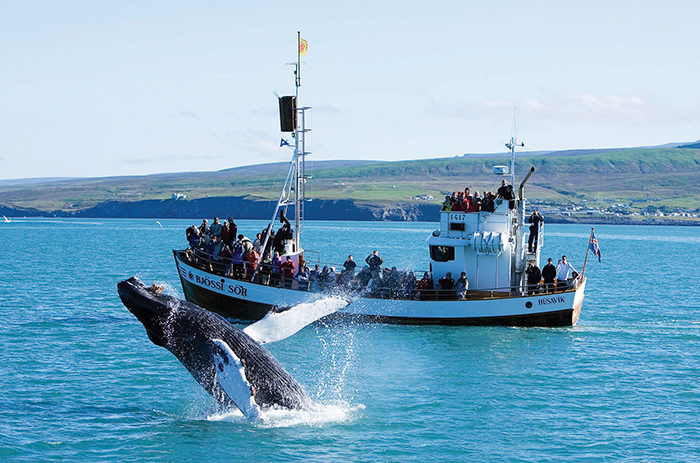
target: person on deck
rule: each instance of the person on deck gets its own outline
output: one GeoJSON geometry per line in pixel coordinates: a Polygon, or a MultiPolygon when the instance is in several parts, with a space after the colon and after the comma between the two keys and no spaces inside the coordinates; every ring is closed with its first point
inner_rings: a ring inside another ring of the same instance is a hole
{"type": "Polygon", "coordinates": [[[209,231],[208,220],[204,218],[202,223],[199,227],[199,232],[201,237],[205,238],[209,233],[209,231]]]}
{"type": "Polygon", "coordinates": [[[188,242],[191,248],[194,249],[198,247],[201,239],[201,234],[200,236],[199,229],[194,225],[188,229],[188,242]]]}
{"type": "Polygon", "coordinates": [[[234,278],[239,279],[243,279],[244,269],[244,264],[243,251],[241,246],[239,242],[234,242],[232,252],[230,272],[234,278]]]}
{"type": "Polygon", "coordinates": [[[331,288],[335,287],[337,283],[336,270],[334,266],[329,267],[329,287],[331,288]]]}
{"type": "Polygon", "coordinates": [[[532,295],[539,292],[539,284],[542,277],[542,274],[538,266],[536,265],[534,260],[529,260],[527,269],[526,269],[528,289],[528,294],[532,295]]]}
{"type": "Polygon", "coordinates": [[[553,264],[550,257],[546,266],[542,269],[541,274],[543,279],[546,292],[551,292],[554,288],[554,281],[556,277],[557,272],[556,268],[553,264]]]}
{"type": "Polygon", "coordinates": [[[217,236],[213,236],[207,246],[207,252],[211,258],[218,258],[219,254],[221,250],[221,246],[222,242],[218,238],[217,236]]]}
{"type": "Polygon", "coordinates": [[[469,283],[468,279],[466,277],[466,272],[461,272],[460,278],[456,281],[456,294],[457,298],[461,300],[465,300],[467,294],[469,283]]]}
{"type": "Polygon", "coordinates": [[[492,193],[488,192],[484,192],[484,194],[482,200],[481,210],[485,212],[489,212],[493,213],[495,210],[495,206],[494,199],[495,199],[492,193]]]}
{"type": "Polygon", "coordinates": [[[428,272],[424,272],[422,279],[417,282],[416,287],[417,290],[416,297],[417,300],[426,300],[430,298],[434,298],[433,291],[434,287],[433,282],[428,272]]]}
{"type": "Polygon", "coordinates": [[[229,222],[223,222],[222,226],[221,239],[225,244],[230,245],[231,240],[230,227],[229,222]]]}
{"type": "Polygon", "coordinates": [[[441,210],[442,211],[451,211],[452,209],[452,203],[451,198],[449,195],[445,195],[445,200],[442,205],[441,210]]]}
{"type": "Polygon", "coordinates": [[[231,263],[230,262],[232,255],[232,254],[231,250],[229,246],[222,242],[221,253],[220,251],[219,257],[227,262],[231,263]]]}
{"type": "Polygon", "coordinates": [[[261,278],[260,282],[265,285],[270,285],[270,278],[272,263],[272,259],[269,251],[266,251],[263,256],[261,263],[261,267],[259,271],[260,277],[261,278]]]}
{"type": "Polygon", "coordinates": [[[248,238],[241,234],[239,234],[238,237],[238,241],[241,245],[242,246],[243,258],[247,259],[249,254],[254,248],[252,241],[248,238]]]}
{"type": "Polygon", "coordinates": [[[466,211],[469,212],[479,212],[479,202],[477,198],[475,192],[475,196],[470,196],[468,200],[468,205],[466,211]]]}
{"type": "Polygon", "coordinates": [[[568,262],[566,257],[567,256],[563,255],[561,261],[558,263],[556,268],[557,272],[557,291],[563,290],[562,291],[568,288],[568,279],[570,274],[573,275],[576,271],[572,264],[568,262]]]}
{"type": "Polygon", "coordinates": [[[247,254],[247,265],[246,280],[251,281],[256,272],[258,267],[258,263],[259,255],[254,248],[247,254]]]}
{"type": "Polygon", "coordinates": [[[319,291],[320,287],[319,286],[318,279],[321,273],[320,267],[319,264],[315,264],[315,265],[314,269],[310,271],[309,277],[310,285],[310,290],[314,292],[315,292],[319,291]]]}
{"type": "Polygon", "coordinates": [[[331,286],[331,278],[330,274],[331,272],[328,266],[324,266],[319,275],[317,279],[319,286],[320,291],[327,291],[331,286]]]}
{"type": "Polygon", "coordinates": [[[310,272],[308,267],[305,261],[301,261],[299,267],[297,275],[297,280],[299,285],[299,289],[305,291],[309,291],[310,285],[310,272]]]}
{"type": "Polygon", "coordinates": [[[402,281],[403,285],[403,299],[410,299],[414,298],[416,291],[417,280],[413,272],[409,271],[405,276],[402,281]]]}
{"type": "Polygon", "coordinates": [[[279,266],[283,273],[284,279],[285,288],[291,289],[295,270],[296,266],[292,260],[290,256],[286,256],[286,261],[279,266]]]}
{"type": "Polygon", "coordinates": [[[366,259],[366,263],[368,264],[370,272],[373,278],[380,278],[381,273],[381,265],[383,264],[383,260],[378,254],[378,250],[374,250],[366,259]]]}
{"type": "Polygon", "coordinates": [[[238,228],[234,221],[232,217],[228,217],[229,231],[229,241],[228,243],[230,247],[233,241],[236,240],[238,228]]]}
{"type": "Polygon", "coordinates": [[[438,284],[440,285],[440,299],[448,299],[451,294],[452,290],[454,286],[454,281],[451,276],[451,272],[446,272],[446,275],[438,280],[438,284]]]}
{"type": "Polygon", "coordinates": [[[466,187],[468,188],[465,188],[463,195],[465,201],[467,204],[471,197],[470,188],[466,187]]]}
{"type": "Polygon", "coordinates": [[[452,205],[451,211],[456,212],[463,212],[467,210],[468,202],[467,204],[466,199],[461,191],[460,190],[457,194],[457,201],[453,204],[452,205]]]}
{"type": "Polygon", "coordinates": [[[221,223],[219,222],[219,218],[215,216],[213,224],[210,227],[210,232],[212,236],[215,236],[220,239],[222,234],[223,227],[221,223]]]}
{"type": "Polygon", "coordinates": [[[497,193],[498,197],[500,197],[507,200],[511,200],[514,199],[513,191],[513,187],[510,185],[508,185],[507,179],[503,179],[501,187],[498,188],[497,193]]]}
{"type": "Polygon", "coordinates": [[[355,273],[356,264],[354,260],[352,255],[349,255],[347,259],[343,264],[343,269],[338,279],[338,283],[343,286],[347,285],[354,277],[355,273]]]}
{"type": "Polygon", "coordinates": [[[509,209],[513,209],[515,205],[514,199],[515,199],[512,186],[508,184],[507,179],[502,179],[502,185],[497,191],[498,198],[499,197],[509,201],[509,209]]]}
{"type": "Polygon", "coordinates": [[[282,272],[281,267],[282,261],[278,252],[275,250],[271,265],[270,286],[279,287],[281,282],[282,272]]]}
{"type": "Polygon", "coordinates": [[[528,252],[532,253],[536,252],[538,243],[538,236],[541,224],[543,224],[544,220],[537,209],[535,209],[529,218],[529,223],[531,224],[529,228],[530,233],[528,243],[528,252]]]}
{"type": "Polygon", "coordinates": [[[256,235],[256,239],[253,242],[254,249],[255,249],[258,254],[262,254],[262,246],[263,242],[262,239],[262,235],[263,234],[259,233],[256,235]]]}

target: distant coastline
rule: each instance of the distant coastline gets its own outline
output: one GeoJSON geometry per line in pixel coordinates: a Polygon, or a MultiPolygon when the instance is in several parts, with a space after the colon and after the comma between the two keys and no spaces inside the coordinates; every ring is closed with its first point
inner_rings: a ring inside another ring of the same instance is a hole
{"type": "MultiPolygon", "coordinates": [[[[700,226],[700,183],[694,181],[700,174],[700,144],[694,144],[603,150],[575,150],[541,153],[520,153],[516,160],[516,172],[524,173],[535,167],[535,172],[525,188],[530,208],[538,207],[550,223],[627,224],[700,226]]],[[[219,216],[268,220],[274,210],[273,204],[285,179],[289,164],[280,162],[227,169],[222,171],[169,173],[144,176],[68,179],[28,179],[0,182],[0,213],[9,217],[38,216],[48,217],[179,218],[198,219],[219,216]]],[[[315,199],[304,204],[306,220],[401,221],[437,222],[442,199],[454,191],[468,187],[474,191],[495,191],[501,178],[493,174],[493,166],[505,163],[501,154],[389,162],[363,161],[316,161],[307,174],[313,179],[305,188],[307,196],[315,199]]]]}
{"type": "MultiPolygon", "coordinates": [[[[10,218],[19,217],[105,218],[201,219],[216,217],[233,217],[237,219],[246,219],[269,220],[274,210],[274,201],[264,201],[232,196],[230,197],[213,197],[189,200],[176,200],[108,201],[80,211],[44,211],[0,206],[0,213],[10,218]]],[[[434,203],[418,202],[391,204],[364,202],[353,200],[313,200],[305,204],[305,216],[307,220],[426,222],[438,222],[440,207],[434,203]]],[[[545,214],[546,223],[556,223],[675,226],[700,226],[700,219],[668,216],[660,217],[629,216],[622,214],[594,215],[566,213],[568,214],[545,214]]]]}

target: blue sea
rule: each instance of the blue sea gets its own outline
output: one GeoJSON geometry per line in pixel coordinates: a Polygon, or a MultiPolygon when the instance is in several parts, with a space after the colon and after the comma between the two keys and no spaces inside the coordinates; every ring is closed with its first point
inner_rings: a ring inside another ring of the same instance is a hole
{"type": "MultiPolygon", "coordinates": [[[[700,266],[700,227],[595,226],[603,261],[588,256],[586,296],[578,326],[563,328],[394,326],[381,324],[315,324],[286,339],[266,346],[316,401],[311,411],[271,411],[262,422],[247,422],[240,413],[222,411],[170,352],[151,344],[141,324],[123,307],[116,293],[116,283],[135,274],[147,284],[160,283],[172,294],[182,295],[171,249],[185,246],[185,228],[199,220],[125,220],[16,219],[0,224],[1,276],[0,287],[0,462],[118,462],[457,461],[700,461],[700,294],[697,271],[700,266]]],[[[304,229],[305,249],[318,251],[322,262],[342,263],[349,253],[361,262],[375,248],[389,265],[421,271],[428,267],[426,238],[438,225],[423,223],[306,222],[304,229]]],[[[583,225],[546,225],[543,253],[557,260],[564,253],[580,271],[592,227],[583,225]]],[[[238,221],[240,231],[252,237],[265,226],[263,221],[238,221]]]]}

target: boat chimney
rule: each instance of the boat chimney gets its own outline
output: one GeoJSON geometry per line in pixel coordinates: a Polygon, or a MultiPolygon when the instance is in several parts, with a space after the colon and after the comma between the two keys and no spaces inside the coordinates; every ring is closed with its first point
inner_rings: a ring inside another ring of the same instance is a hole
{"type": "Polygon", "coordinates": [[[528,181],[530,177],[534,172],[535,170],[534,165],[523,181],[520,185],[519,190],[519,199],[522,201],[524,198],[524,187],[525,185],[528,181]]]}

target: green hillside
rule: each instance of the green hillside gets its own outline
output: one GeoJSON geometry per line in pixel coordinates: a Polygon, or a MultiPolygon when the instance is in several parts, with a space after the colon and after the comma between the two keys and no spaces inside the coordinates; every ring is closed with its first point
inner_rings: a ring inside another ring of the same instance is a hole
{"type": "MultiPolygon", "coordinates": [[[[639,210],[652,206],[670,209],[700,208],[700,148],[636,148],[621,150],[547,153],[534,155],[520,154],[516,161],[517,186],[532,165],[536,171],[525,188],[531,201],[576,205],[596,202],[627,203],[639,210]]],[[[84,209],[108,201],[132,201],[170,198],[173,193],[186,195],[191,199],[213,196],[244,196],[269,199],[276,199],[287,172],[288,162],[261,166],[250,166],[215,172],[164,174],[145,176],[80,179],[6,186],[0,186],[0,204],[8,207],[33,208],[45,211],[59,210],[72,211],[84,209]]],[[[500,181],[492,172],[492,166],[509,164],[509,159],[501,155],[485,156],[480,155],[438,159],[395,162],[311,162],[309,171],[313,178],[307,185],[307,197],[319,199],[347,199],[375,203],[400,203],[414,201],[413,197],[432,194],[436,203],[446,194],[469,187],[473,190],[493,190],[500,181]]]]}

